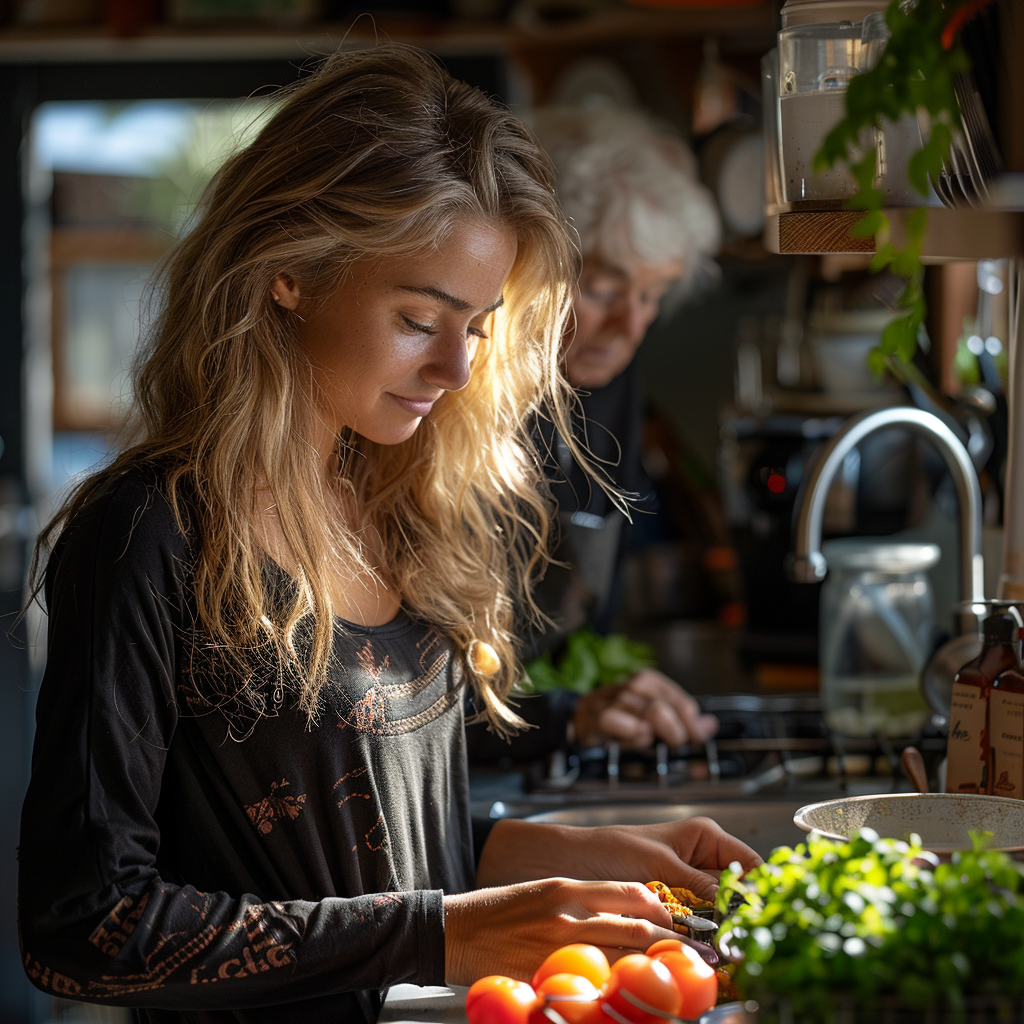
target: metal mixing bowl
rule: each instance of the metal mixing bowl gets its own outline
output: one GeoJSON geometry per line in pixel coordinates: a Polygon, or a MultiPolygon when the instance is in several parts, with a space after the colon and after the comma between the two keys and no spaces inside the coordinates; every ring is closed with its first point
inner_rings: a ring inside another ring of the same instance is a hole
{"type": "Polygon", "coordinates": [[[794,823],[805,831],[820,833],[829,838],[844,840],[860,828],[869,827],[883,837],[902,839],[915,832],[925,849],[942,856],[971,846],[970,831],[992,832],[990,848],[1018,854],[1024,853],[1024,800],[982,795],[898,793],[840,798],[807,805],[799,809],[794,816],[794,823]]]}

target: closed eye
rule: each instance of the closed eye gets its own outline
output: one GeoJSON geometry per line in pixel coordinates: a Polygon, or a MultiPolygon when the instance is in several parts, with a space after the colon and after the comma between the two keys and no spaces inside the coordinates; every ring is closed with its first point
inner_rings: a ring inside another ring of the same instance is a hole
{"type": "Polygon", "coordinates": [[[437,327],[432,324],[425,324],[419,323],[402,314],[401,319],[412,331],[429,335],[436,335],[438,331],[437,327]]]}
{"type": "MultiPolygon", "coordinates": [[[[424,334],[428,336],[434,336],[440,333],[440,329],[434,324],[426,324],[418,322],[403,314],[400,314],[401,319],[408,329],[414,332],[424,334]]],[[[468,325],[466,332],[467,337],[474,337],[485,340],[489,337],[482,328],[472,325],[468,325]]]]}

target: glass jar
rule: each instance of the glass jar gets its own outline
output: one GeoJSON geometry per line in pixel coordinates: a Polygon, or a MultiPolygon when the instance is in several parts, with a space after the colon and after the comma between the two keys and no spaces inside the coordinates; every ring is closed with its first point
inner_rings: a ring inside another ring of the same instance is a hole
{"type": "Polygon", "coordinates": [[[801,25],[784,29],[778,33],[779,69],[779,116],[781,151],[780,167],[783,195],[785,202],[845,199],[858,190],[848,166],[841,162],[822,172],[813,170],[813,159],[828,133],[845,115],[845,102],[848,83],[863,67],[862,25],[848,22],[831,24],[801,25]]]}
{"type": "Polygon", "coordinates": [[[895,543],[859,538],[847,538],[826,543],[822,548],[829,570],[821,592],[820,647],[821,695],[826,725],[832,732],[851,737],[912,737],[921,730],[932,714],[920,693],[920,674],[931,651],[934,627],[933,595],[927,572],[939,561],[940,551],[935,544],[895,543]]]}

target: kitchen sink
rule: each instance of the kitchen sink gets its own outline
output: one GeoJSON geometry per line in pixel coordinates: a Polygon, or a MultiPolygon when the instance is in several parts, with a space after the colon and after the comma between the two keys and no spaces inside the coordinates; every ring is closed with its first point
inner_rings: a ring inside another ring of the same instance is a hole
{"type": "Polygon", "coordinates": [[[806,839],[806,834],[793,821],[794,813],[808,801],[785,800],[736,800],[702,803],[621,803],[568,807],[526,815],[526,820],[580,826],[634,825],[660,823],[701,816],[713,819],[727,832],[742,840],[764,858],[778,846],[792,846],[806,839]]]}

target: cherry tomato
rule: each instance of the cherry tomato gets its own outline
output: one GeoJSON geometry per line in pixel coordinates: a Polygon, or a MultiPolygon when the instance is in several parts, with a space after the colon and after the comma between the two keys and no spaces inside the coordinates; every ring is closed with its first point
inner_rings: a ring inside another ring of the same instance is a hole
{"type": "Polygon", "coordinates": [[[681,941],[677,939],[663,939],[656,942],[645,951],[647,956],[653,958],[664,952],[679,952],[684,948],[685,944],[681,941]]]}
{"type": "Polygon", "coordinates": [[[581,943],[565,945],[551,953],[537,970],[532,980],[533,987],[537,988],[548,976],[564,973],[578,975],[587,979],[599,989],[610,977],[610,968],[606,957],[602,950],[595,946],[581,943]]]}
{"type": "Polygon", "coordinates": [[[505,976],[487,976],[476,981],[469,989],[466,1000],[466,1013],[469,1024],[527,1024],[531,1011],[539,1004],[536,994],[530,985],[505,976]]]}
{"type": "Polygon", "coordinates": [[[715,968],[720,963],[718,955],[713,946],[705,943],[692,940],[664,939],[653,944],[646,952],[648,956],[655,958],[664,952],[678,952],[685,948],[697,953],[704,962],[715,968]]]}
{"type": "MultiPolygon", "coordinates": [[[[582,1024],[592,1016],[597,1007],[597,1002],[601,993],[587,978],[577,975],[563,973],[551,975],[543,980],[535,991],[543,1007],[549,1007],[554,1010],[569,1024],[582,1024]]],[[[534,1011],[530,1018],[530,1024],[548,1024],[549,1019],[543,1015],[542,1008],[534,1011]]]]}
{"type": "Polygon", "coordinates": [[[665,1018],[677,1015],[681,1000],[679,991],[671,973],[664,964],[643,954],[630,954],[616,961],[611,968],[611,975],[602,995],[601,1004],[615,1011],[623,1019],[631,1024],[660,1024],[665,1018]]]}
{"type": "Polygon", "coordinates": [[[674,979],[681,997],[679,1016],[689,1020],[695,1020],[716,1005],[718,994],[718,979],[714,969],[704,961],[696,950],[684,945],[679,952],[668,951],[657,955],[656,959],[668,969],[674,979]]]}

